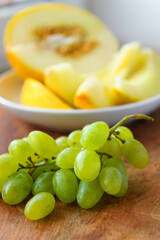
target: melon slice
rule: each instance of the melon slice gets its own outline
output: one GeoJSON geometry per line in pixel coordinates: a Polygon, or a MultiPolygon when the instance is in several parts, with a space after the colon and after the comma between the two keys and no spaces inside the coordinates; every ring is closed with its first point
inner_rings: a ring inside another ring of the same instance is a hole
{"type": "Polygon", "coordinates": [[[103,84],[99,81],[99,79],[94,76],[87,78],[79,87],[74,97],[74,104],[77,108],[84,109],[88,109],[101,108],[109,106],[109,100],[104,88],[103,84]]]}
{"type": "Polygon", "coordinates": [[[21,100],[20,98],[21,104],[33,107],[43,108],[58,109],[63,109],[68,110],[72,108],[67,104],[64,102],[47,88],[47,87],[40,82],[34,79],[30,78],[29,78],[24,81],[24,82],[21,93],[21,100]]]}
{"type": "Polygon", "coordinates": [[[57,64],[53,66],[46,69],[45,72],[45,76],[44,81],[45,85],[63,99],[67,102],[72,105],[74,105],[73,101],[75,93],[80,84],[84,81],[85,76],[81,75],[83,74],[78,74],[70,63],[66,62],[68,63],[63,63],[57,64]]]}
{"type": "Polygon", "coordinates": [[[11,19],[6,28],[4,40],[6,54],[10,63],[23,78],[31,77],[43,81],[43,73],[46,68],[62,62],[70,62],[77,73],[85,73],[89,74],[101,70],[106,64],[112,55],[118,48],[118,42],[114,36],[97,17],[85,10],[65,4],[51,3],[53,4],[42,4],[33,6],[19,12],[11,19]]]}
{"type": "Polygon", "coordinates": [[[135,69],[138,71],[132,72],[129,76],[127,75],[118,75],[116,78],[114,89],[115,93],[117,94],[116,101],[117,104],[126,103],[126,101],[132,100],[132,102],[139,101],[152,97],[156,95],[160,94],[160,60],[157,54],[153,51],[148,49],[149,50],[144,50],[142,51],[141,62],[139,69],[135,69]]]}
{"type": "Polygon", "coordinates": [[[107,93],[109,97],[111,105],[119,105],[133,102],[140,101],[145,99],[156,95],[160,93],[160,58],[153,50],[141,48],[140,44],[136,42],[132,42],[123,46],[118,53],[116,53],[114,57],[108,65],[106,72],[101,73],[101,77],[107,93]]]}

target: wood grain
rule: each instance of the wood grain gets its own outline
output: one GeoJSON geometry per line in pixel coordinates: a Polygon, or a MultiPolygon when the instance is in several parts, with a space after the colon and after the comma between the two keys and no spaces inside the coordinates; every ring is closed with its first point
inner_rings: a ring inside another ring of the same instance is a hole
{"type": "MultiPolygon", "coordinates": [[[[137,170],[127,165],[127,169],[129,178],[129,189],[125,197],[120,198],[116,198],[104,195],[100,202],[91,210],[84,210],[78,207],[76,203],[70,204],[64,204],[57,200],[55,210],[47,217],[36,222],[27,220],[24,216],[23,210],[25,202],[17,206],[10,206],[5,204],[0,197],[0,240],[52,240],[68,240],[72,239],[89,240],[134,240],[159,240],[160,238],[160,108],[151,115],[156,119],[153,123],[142,121],[135,122],[129,125],[135,136],[139,140],[146,146],[150,154],[151,161],[149,167],[143,170],[137,170]]],[[[27,123],[15,117],[0,107],[0,154],[8,151],[7,147],[10,141],[17,138],[21,138],[27,136],[30,131],[36,129],[44,130],[44,129],[27,123]]],[[[56,132],[45,130],[55,138],[62,134],[56,132]]]]}

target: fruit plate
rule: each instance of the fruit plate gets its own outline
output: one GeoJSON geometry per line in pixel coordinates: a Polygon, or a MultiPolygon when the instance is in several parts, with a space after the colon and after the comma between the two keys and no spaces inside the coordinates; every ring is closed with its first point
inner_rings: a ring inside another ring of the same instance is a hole
{"type": "Polygon", "coordinates": [[[0,104],[15,115],[31,123],[51,129],[62,131],[72,131],[70,130],[81,128],[85,125],[99,120],[107,122],[111,126],[114,124],[126,115],[134,114],[139,113],[148,114],[152,112],[160,106],[160,94],[142,101],[137,102],[123,105],[119,106],[110,107],[91,110],[79,110],[75,109],[71,110],[59,110],[36,108],[24,106],[20,104],[20,94],[23,81],[14,71],[10,70],[11,71],[6,72],[0,76],[0,104]]]}

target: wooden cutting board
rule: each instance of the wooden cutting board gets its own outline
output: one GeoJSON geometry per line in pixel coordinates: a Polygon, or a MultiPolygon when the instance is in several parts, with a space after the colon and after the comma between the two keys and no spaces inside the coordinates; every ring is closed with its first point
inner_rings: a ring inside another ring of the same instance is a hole
{"type": "MultiPolygon", "coordinates": [[[[91,210],[84,210],[78,207],[76,203],[70,204],[64,204],[57,200],[55,209],[51,214],[42,220],[36,221],[29,221],[24,216],[23,210],[25,202],[17,206],[10,206],[5,204],[0,197],[0,240],[66,240],[70,239],[93,240],[101,239],[108,240],[160,240],[160,108],[151,115],[156,119],[153,123],[144,121],[138,121],[129,125],[135,136],[139,140],[146,146],[150,154],[151,161],[149,166],[143,170],[137,170],[129,166],[127,168],[129,179],[129,189],[125,197],[120,198],[116,198],[104,195],[100,202],[91,210]]],[[[29,124],[15,117],[0,107],[0,154],[7,152],[7,146],[11,140],[27,136],[30,131],[35,129],[44,130],[44,129],[34,125],[29,124]]],[[[62,135],[61,133],[51,131],[45,131],[55,137],[62,135]]]]}

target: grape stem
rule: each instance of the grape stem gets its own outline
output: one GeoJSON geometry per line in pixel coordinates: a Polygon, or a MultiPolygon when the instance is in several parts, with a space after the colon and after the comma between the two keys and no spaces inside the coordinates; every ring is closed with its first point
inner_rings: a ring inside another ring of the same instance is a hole
{"type": "MultiPolygon", "coordinates": [[[[19,163],[19,168],[17,169],[17,173],[19,170],[26,169],[32,169],[31,173],[29,174],[32,174],[35,170],[37,168],[41,166],[43,166],[47,165],[48,161],[48,159],[44,159],[44,162],[43,163],[39,163],[37,164],[32,161],[31,158],[28,158],[28,159],[30,163],[31,164],[29,164],[26,166],[23,165],[19,163]]],[[[56,161],[51,161],[53,162],[57,161],[55,160],[56,161]]]]}
{"type": "Polygon", "coordinates": [[[105,155],[106,156],[110,158],[114,157],[113,156],[109,154],[104,152],[100,152],[96,151],[98,155],[99,154],[101,156],[105,155]]]}
{"type": "Polygon", "coordinates": [[[151,117],[143,114],[137,114],[133,115],[130,115],[126,116],[122,119],[110,129],[110,131],[109,138],[113,133],[114,135],[114,133],[118,127],[122,125],[129,120],[135,118],[138,120],[146,120],[153,121],[155,120],[151,117]]]}
{"type": "Polygon", "coordinates": [[[125,140],[121,139],[118,135],[116,131],[112,134],[123,143],[125,143],[125,140]]]}
{"type": "Polygon", "coordinates": [[[35,166],[35,165],[31,158],[32,157],[28,157],[29,162],[33,165],[34,168],[35,166]]]}

